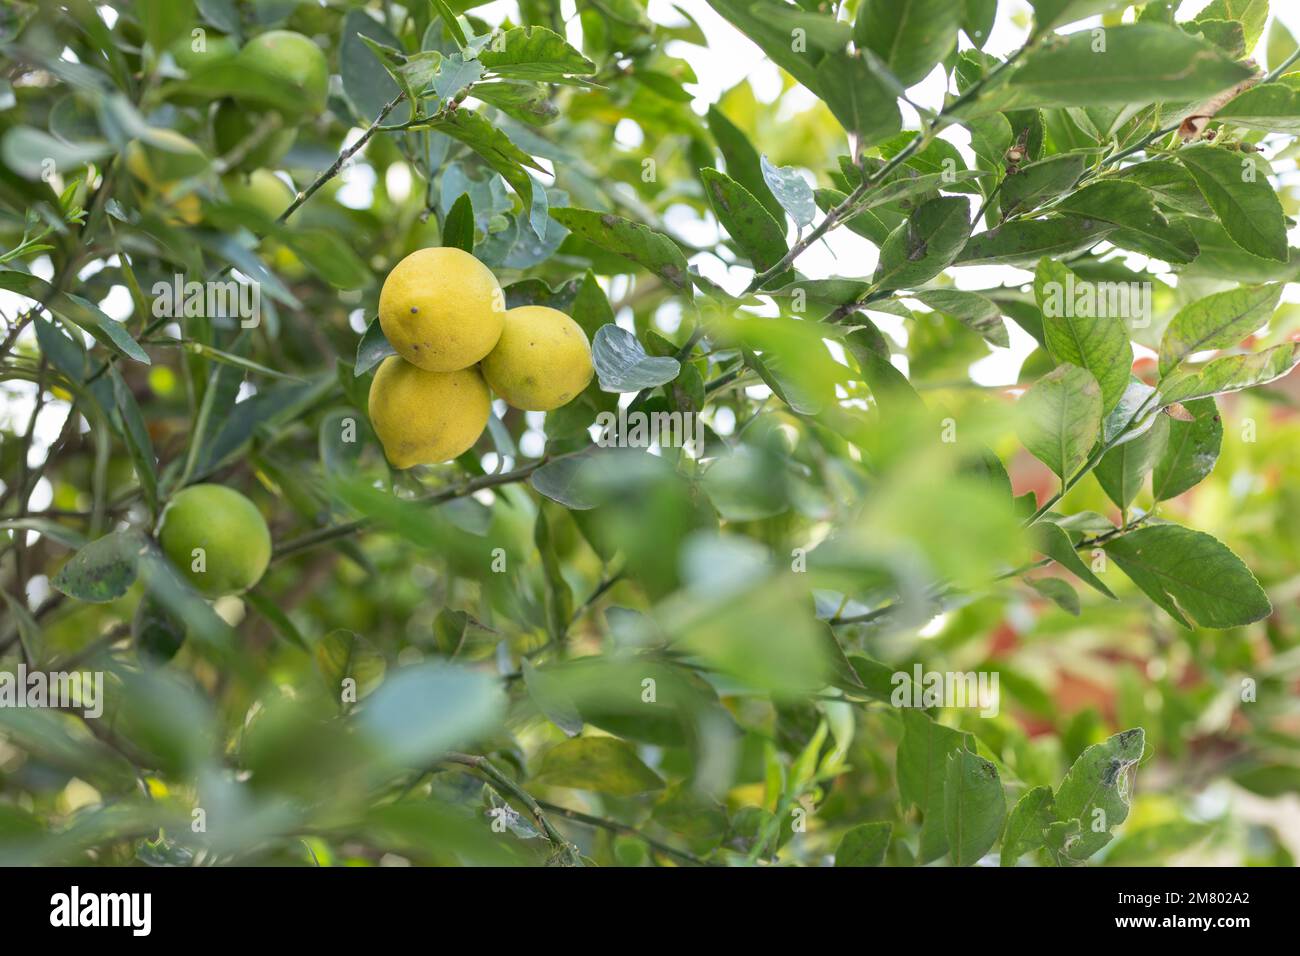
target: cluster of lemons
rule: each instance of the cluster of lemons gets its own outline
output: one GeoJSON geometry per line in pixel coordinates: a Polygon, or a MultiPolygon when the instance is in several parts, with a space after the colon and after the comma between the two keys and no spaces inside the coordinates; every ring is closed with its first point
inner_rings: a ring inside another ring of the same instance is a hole
{"type": "Polygon", "coordinates": [[[487,425],[490,413],[490,389],[511,406],[526,411],[549,411],[570,402],[586,388],[593,375],[591,348],[584,330],[564,312],[534,304],[506,310],[504,294],[493,272],[471,254],[452,246],[418,250],[402,259],[387,276],[379,298],[379,321],[387,339],[398,354],[385,359],[376,373],[369,394],[369,416],[390,463],[398,468],[443,462],[459,456],[473,446],[487,425]]]}

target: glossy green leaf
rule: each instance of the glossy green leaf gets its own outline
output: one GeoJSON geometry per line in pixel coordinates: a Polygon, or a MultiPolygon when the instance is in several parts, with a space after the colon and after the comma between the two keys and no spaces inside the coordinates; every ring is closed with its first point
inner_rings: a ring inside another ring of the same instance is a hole
{"type": "Polygon", "coordinates": [[[1064,480],[1072,476],[1083,463],[1100,434],[1102,407],[1101,391],[1094,376],[1088,370],[1066,363],[1044,376],[1022,396],[1020,401],[1024,414],[1019,436],[1026,449],[1064,480]]]}
{"type": "Polygon", "coordinates": [[[1192,422],[1169,418],[1167,443],[1154,469],[1152,483],[1155,500],[1160,501],[1176,497],[1197,484],[1211,472],[1219,456],[1224,427],[1214,398],[1205,398],[1187,402],[1183,408],[1193,416],[1192,422]]]}
{"type": "Polygon", "coordinates": [[[637,756],[635,747],[625,741],[609,737],[578,737],[559,743],[545,753],[537,779],[549,786],[593,791],[618,796],[632,796],[664,788],[663,780],[637,756]]]}
{"type": "Polygon", "coordinates": [[[1211,535],[1176,525],[1155,525],[1138,529],[1106,543],[1105,551],[1133,582],[1180,624],[1190,628],[1194,623],[1211,629],[1240,626],[1266,617],[1273,610],[1270,601],[1252,573],[1234,553],[1211,535]]]}
{"type": "Polygon", "coordinates": [[[921,80],[954,49],[963,11],[962,5],[944,0],[866,0],[860,5],[854,25],[853,37],[856,45],[872,50],[905,87],[921,80]]]}
{"type": "Polygon", "coordinates": [[[1182,101],[1206,98],[1250,76],[1249,70],[1204,40],[1170,26],[1153,23],[1131,23],[1107,28],[1101,38],[1086,29],[1032,51],[1008,82],[1017,107],[1080,106],[1145,104],[1166,99],[1182,101]]]}
{"type": "Polygon", "coordinates": [[[1075,761],[1057,790],[1054,799],[1056,816],[1062,822],[1079,821],[1078,834],[1065,843],[1059,856],[1070,862],[1082,862],[1111,840],[1113,829],[1126,821],[1130,809],[1131,777],[1144,751],[1145,735],[1141,728],[1125,731],[1087,748],[1075,761]]]}
{"type": "Polygon", "coordinates": [[[887,822],[871,822],[857,825],[842,837],[835,854],[835,867],[871,867],[880,866],[883,862],[892,836],[892,825],[887,822]]]}
{"type": "Polygon", "coordinates": [[[1178,151],[1177,157],[1189,171],[1233,241],[1245,251],[1267,259],[1286,261],[1288,256],[1285,220],[1280,202],[1268,179],[1270,171],[1267,163],[1256,155],[1233,152],[1213,145],[1194,145],[1178,151]]]}
{"type": "Polygon", "coordinates": [[[1159,369],[1162,376],[1166,376],[1194,353],[1231,347],[1267,323],[1277,306],[1282,292],[1282,285],[1241,286],[1209,295],[1184,306],[1167,325],[1160,344],[1159,369]]]}
{"type": "Polygon", "coordinates": [[[1107,413],[1116,405],[1127,386],[1132,359],[1132,352],[1125,320],[1135,321],[1140,317],[1113,315],[1108,300],[1098,295],[1099,285],[1081,280],[1063,264],[1045,258],[1037,266],[1034,281],[1035,300],[1042,314],[1045,342],[1049,351],[1057,360],[1079,366],[1091,372],[1101,387],[1102,413],[1107,413]]]}
{"type": "Polygon", "coordinates": [[[953,866],[972,866],[990,850],[1002,832],[1006,815],[1005,794],[995,765],[962,747],[948,754],[945,768],[944,801],[945,831],[953,866]]]}

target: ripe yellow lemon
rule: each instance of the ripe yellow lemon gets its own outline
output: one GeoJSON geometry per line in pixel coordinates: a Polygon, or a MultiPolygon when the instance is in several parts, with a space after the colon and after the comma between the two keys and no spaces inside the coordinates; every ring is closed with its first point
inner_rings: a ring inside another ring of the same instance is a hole
{"type": "Polygon", "coordinates": [[[490,387],[511,406],[528,411],[547,411],[564,405],[584,390],[592,378],[593,368],[590,344],[582,328],[570,317],[552,308],[533,305],[514,308],[505,312],[505,326],[497,345],[482,362],[483,373],[490,387]]]}
{"type": "Polygon", "coordinates": [[[258,582],[269,563],[272,547],[271,536],[265,521],[253,502],[237,491],[216,484],[199,484],[185,488],[173,496],[165,509],[159,534],[159,543],[171,563],[205,596],[214,597],[245,591],[258,582]]]}
{"type": "Polygon", "coordinates": [[[385,280],[379,299],[379,320],[386,337],[398,354],[423,370],[444,372],[468,368],[483,359],[497,343],[503,327],[504,295],[493,273],[472,255],[457,248],[427,248],[409,254],[394,267],[385,280]]]}
{"type": "Polygon", "coordinates": [[[416,367],[399,356],[384,359],[370,387],[368,405],[370,418],[388,459],[397,468],[407,468],[417,464],[434,464],[456,458],[475,444],[486,426],[490,412],[490,399],[487,387],[477,369],[472,368],[443,372],[433,372],[416,367]]]}

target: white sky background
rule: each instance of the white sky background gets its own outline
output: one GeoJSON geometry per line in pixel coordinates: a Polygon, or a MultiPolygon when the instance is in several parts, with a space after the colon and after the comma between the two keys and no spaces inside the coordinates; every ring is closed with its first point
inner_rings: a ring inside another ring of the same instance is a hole
{"type": "MultiPolygon", "coordinates": [[[[682,23],[673,3],[687,11],[701,26],[710,43],[707,49],[674,40],[667,45],[667,52],[690,63],[699,81],[686,89],[696,95],[692,107],[700,116],[741,78],[748,78],[758,100],[770,102],[782,91],[780,72],[756,46],[702,0],[649,0],[649,16],[655,23],[682,23]]],[[[808,249],[796,263],[809,278],[870,276],[876,262],[876,247],[842,227],[808,249]]],[[[972,365],[971,376],[984,386],[1013,384],[1022,360],[1034,348],[1034,341],[1015,324],[1007,322],[1013,347],[999,350],[972,365]]],[[[1004,57],[1022,43],[1026,29],[1013,23],[1013,15],[1027,24],[1030,7],[1020,0],[1003,0],[985,51],[1004,57]]],[[[1031,273],[1006,266],[957,267],[949,272],[958,288],[976,289],[1029,281],[1031,273]]],[[[34,385],[13,381],[0,390],[0,415],[11,426],[25,426],[33,405],[34,385]]],[[[56,438],[68,410],[65,402],[49,400],[37,424],[30,459],[38,467],[50,443],[56,438]]],[[[703,274],[738,293],[753,274],[741,265],[728,269],[711,255],[699,255],[691,261],[703,274]]],[[[716,226],[701,222],[685,206],[669,211],[665,221],[684,237],[711,245],[717,237],[716,226]]],[[[338,196],[347,206],[364,207],[370,203],[375,177],[362,162],[338,196]]],[[[935,110],[941,108],[947,84],[939,67],[908,93],[919,104],[935,110]]],[[[132,304],[126,287],[118,284],[99,304],[108,315],[121,321],[131,316],[132,304]]],[[[515,0],[496,0],[472,12],[491,23],[520,19],[515,0]]],[[[1295,36],[1300,36],[1300,4],[1274,0],[1273,11],[1295,36]]],[[[901,344],[907,340],[904,320],[873,312],[873,320],[901,344]]],[[[786,94],[784,109],[796,113],[816,102],[812,94],[799,85],[786,94]]],[[[639,129],[628,120],[615,131],[620,144],[635,152],[641,145],[639,129]]],[[[0,289],[0,307],[11,319],[32,303],[0,289]]],[[[955,125],[942,133],[971,160],[966,132],[955,125]]],[[[573,42],[581,38],[573,0],[562,0],[573,42]]],[[[49,485],[42,481],[30,504],[37,509],[48,504],[49,485]]],[[[1184,19],[1204,7],[1209,0],[1186,0],[1179,13],[1184,19]]],[[[34,273],[50,278],[50,261],[43,256],[32,265],[34,273]]],[[[914,110],[902,103],[905,127],[919,126],[914,110]]],[[[1069,30],[1087,29],[1100,23],[1100,17],[1070,25],[1069,30]]],[[[1300,290],[1289,287],[1284,299],[1300,302],[1300,290]]],[[[94,262],[81,272],[82,279],[105,266],[94,262]]],[[[661,319],[675,319],[676,310],[669,306],[661,319]]],[[[30,326],[22,340],[32,342],[30,326]]],[[[808,170],[806,177],[815,182],[814,171],[808,170]]]]}

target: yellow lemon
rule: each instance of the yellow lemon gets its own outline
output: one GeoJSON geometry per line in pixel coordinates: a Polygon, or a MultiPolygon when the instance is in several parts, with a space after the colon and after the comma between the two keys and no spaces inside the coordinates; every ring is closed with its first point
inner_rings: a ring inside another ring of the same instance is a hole
{"type": "Polygon", "coordinates": [[[457,248],[427,248],[409,254],[394,267],[385,280],[379,299],[379,320],[386,337],[400,356],[422,369],[442,372],[468,368],[483,359],[496,345],[503,327],[504,296],[494,274],[472,255],[457,248]]]}
{"type": "Polygon", "coordinates": [[[504,329],[496,346],[482,362],[483,373],[492,389],[511,406],[528,411],[547,411],[568,403],[586,388],[594,373],[590,345],[582,328],[570,317],[552,308],[534,305],[517,307],[506,311],[504,329]]]}
{"type": "Polygon", "coordinates": [[[476,368],[434,373],[417,367],[398,356],[391,356],[382,363],[371,385],[368,403],[370,419],[390,462],[397,468],[407,468],[417,464],[434,464],[456,458],[474,445],[486,426],[490,412],[490,399],[487,387],[476,368]]]}

